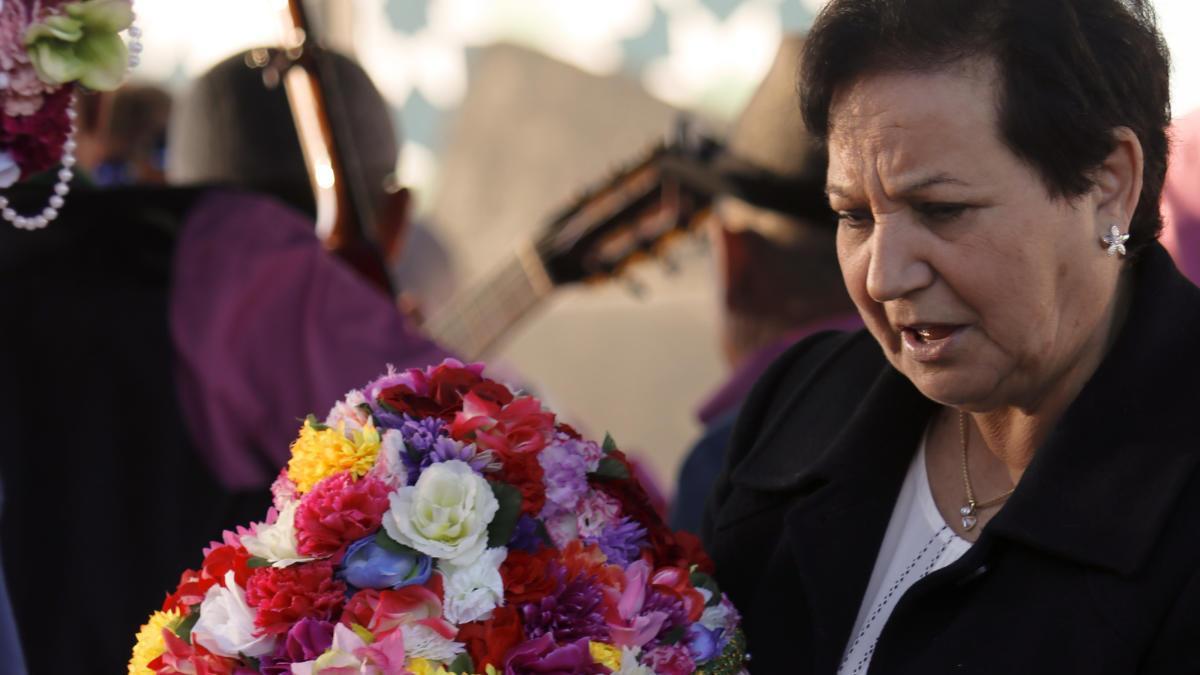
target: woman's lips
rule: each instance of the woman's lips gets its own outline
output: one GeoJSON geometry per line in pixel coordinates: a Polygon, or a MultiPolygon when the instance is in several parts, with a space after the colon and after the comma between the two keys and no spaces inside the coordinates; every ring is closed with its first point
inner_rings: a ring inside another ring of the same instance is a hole
{"type": "Polygon", "coordinates": [[[941,324],[921,324],[901,328],[904,349],[918,362],[929,363],[938,361],[947,357],[947,353],[960,339],[967,326],[962,325],[941,324]]]}

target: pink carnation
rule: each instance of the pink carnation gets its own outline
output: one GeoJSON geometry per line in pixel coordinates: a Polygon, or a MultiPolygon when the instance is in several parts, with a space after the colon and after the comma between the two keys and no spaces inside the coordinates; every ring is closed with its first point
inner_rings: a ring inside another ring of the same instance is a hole
{"type": "Polygon", "coordinates": [[[614,498],[604,493],[590,489],[580,502],[578,510],[578,533],[580,537],[599,537],[608,528],[617,522],[621,514],[620,503],[614,498]]]}
{"type": "Polygon", "coordinates": [[[658,646],[648,652],[640,658],[641,664],[650,668],[658,675],[690,675],[695,672],[696,666],[688,650],[683,645],[658,646]]]}
{"type": "Polygon", "coordinates": [[[347,471],[321,480],[301,501],[295,519],[299,554],[310,556],[322,556],[338,554],[351,543],[378,530],[381,524],[382,515],[389,508],[387,484],[370,476],[356,482],[347,471]]]}
{"type": "Polygon", "coordinates": [[[0,11],[0,74],[8,77],[8,88],[0,88],[0,103],[3,107],[2,114],[10,116],[24,116],[33,115],[42,107],[44,95],[54,91],[55,87],[41,81],[37,76],[26,51],[23,36],[31,22],[28,6],[21,0],[5,1],[0,11]]]}
{"type": "Polygon", "coordinates": [[[268,634],[285,634],[293,624],[303,618],[322,620],[331,620],[339,615],[344,603],[346,588],[344,583],[334,578],[334,567],[332,561],[324,560],[284,568],[266,567],[255,570],[246,583],[246,601],[258,611],[254,622],[268,634]]]}

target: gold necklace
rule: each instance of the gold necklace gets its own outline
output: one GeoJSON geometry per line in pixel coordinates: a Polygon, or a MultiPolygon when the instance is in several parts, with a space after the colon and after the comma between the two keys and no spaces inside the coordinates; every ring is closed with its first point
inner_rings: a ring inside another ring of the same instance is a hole
{"type": "Polygon", "coordinates": [[[959,426],[961,443],[963,480],[966,494],[966,504],[960,508],[961,522],[965,531],[970,531],[978,524],[978,511],[996,506],[1002,503],[1015,491],[1015,487],[992,499],[982,502],[976,500],[968,469],[968,437],[965,412],[959,411],[959,426]]]}

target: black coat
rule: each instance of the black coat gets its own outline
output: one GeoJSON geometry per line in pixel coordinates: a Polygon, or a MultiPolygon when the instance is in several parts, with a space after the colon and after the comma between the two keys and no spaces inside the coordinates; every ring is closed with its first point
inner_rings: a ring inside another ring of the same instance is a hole
{"type": "MultiPolygon", "coordinates": [[[[898,601],[876,647],[871,674],[1006,673],[1200,673],[1200,326],[1200,291],[1178,273],[1164,249],[1155,244],[1136,265],[1134,299],[1127,321],[1111,351],[1030,464],[1012,497],[961,559],[919,581],[898,601]]],[[[753,673],[836,673],[904,476],[935,406],[887,363],[872,336],[862,333],[817,335],[792,348],[763,376],[744,408],[731,444],[729,462],[713,494],[703,533],[722,587],[744,613],[753,673]]]]}

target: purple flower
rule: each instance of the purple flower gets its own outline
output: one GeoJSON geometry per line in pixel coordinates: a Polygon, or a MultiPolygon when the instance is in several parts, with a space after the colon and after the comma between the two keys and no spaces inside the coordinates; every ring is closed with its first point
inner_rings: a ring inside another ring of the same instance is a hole
{"type": "Polygon", "coordinates": [[[593,543],[597,545],[610,563],[625,568],[640,557],[641,550],[647,545],[647,532],[645,528],[628,517],[624,517],[612,525],[604,529],[599,537],[586,537],[582,539],[586,543],[593,543]]]}
{"type": "Polygon", "coordinates": [[[721,652],[720,639],[722,630],[710,630],[698,622],[688,627],[686,643],[689,652],[694,662],[698,664],[704,663],[718,656],[721,652]]]}
{"type": "Polygon", "coordinates": [[[390,413],[385,413],[391,415],[391,422],[384,423],[400,432],[404,445],[400,458],[406,470],[409,486],[415,485],[422,472],[433,464],[453,460],[459,460],[465,462],[477,473],[481,474],[493,464],[494,458],[491,452],[479,452],[474,444],[465,445],[449,437],[443,421],[437,418],[414,418],[407,414],[398,415],[390,413]]]}
{"type": "Polygon", "coordinates": [[[552,637],[546,634],[520,644],[509,651],[504,664],[504,675],[548,674],[561,675],[605,675],[611,671],[607,668],[593,661],[587,639],[581,639],[565,644],[556,644],[552,637]]]}
{"type": "Polygon", "coordinates": [[[535,553],[541,548],[546,546],[546,542],[539,530],[539,522],[527,514],[522,514],[519,518],[507,545],[510,550],[518,550],[528,553],[535,553]]]}
{"type": "Polygon", "coordinates": [[[580,575],[565,581],[565,572],[561,566],[554,565],[551,572],[558,578],[555,592],[535,602],[528,603],[522,606],[526,637],[533,638],[549,635],[555,642],[564,643],[579,640],[607,641],[609,634],[602,607],[603,593],[592,578],[580,575]]]}
{"type": "Polygon", "coordinates": [[[664,621],[656,637],[646,644],[646,648],[651,648],[660,644],[663,637],[677,632],[681,638],[688,627],[687,612],[680,598],[653,589],[648,592],[640,614],[646,615],[658,612],[666,616],[664,621]]]}
{"type": "Polygon", "coordinates": [[[417,584],[423,584],[430,578],[432,571],[432,559],[415,551],[390,550],[377,544],[375,534],[358,540],[349,545],[336,576],[343,579],[353,588],[388,589],[417,584]]]}
{"type": "Polygon", "coordinates": [[[575,440],[564,434],[558,434],[552,443],[538,455],[538,460],[544,472],[543,483],[545,487],[548,510],[571,511],[575,509],[588,489],[587,477],[588,465],[584,442],[575,440]]]}
{"type": "Polygon", "coordinates": [[[334,625],[327,621],[322,621],[309,618],[303,618],[291,627],[285,639],[278,642],[273,653],[263,657],[260,664],[264,675],[285,675],[291,672],[291,664],[315,659],[325,652],[332,644],[334,625]]]}

